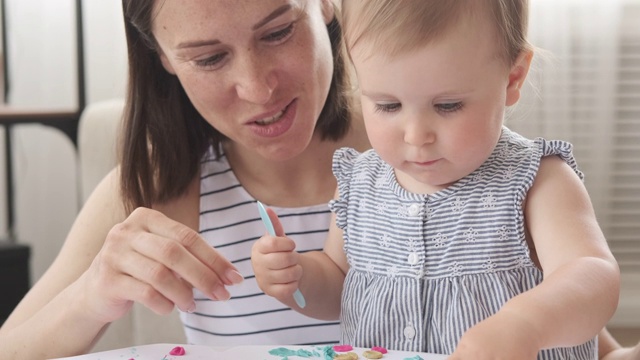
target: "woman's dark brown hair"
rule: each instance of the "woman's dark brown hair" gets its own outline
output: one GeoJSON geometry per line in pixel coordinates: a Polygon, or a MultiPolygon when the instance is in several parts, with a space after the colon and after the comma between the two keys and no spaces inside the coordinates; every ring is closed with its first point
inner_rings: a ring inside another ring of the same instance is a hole
{"type": "MultiPolygon", "coordinates": [[[[154,13],[154,0],[122,0],[128,52],[129,69],[128,84],[119,152],[121,172],[121,189],[127,213],[140,206],[150,207],[154,203],[163,202],[183,194],[200,169],[200,162],[210,145],[218,152],[221,143],[227,139],[207,122],[197,111],[188,98],[177,77],[167,72],[161,64],[155,39],[152,33],[152,24],[154,13]]],[[[340,140],[350,128],[350,114],[347,96],[348,79],[342,42],[342,28],[335,17],[327,26],[334,56],[334,72],[329,94],[316,126],[323,140],[340,140]]]]}

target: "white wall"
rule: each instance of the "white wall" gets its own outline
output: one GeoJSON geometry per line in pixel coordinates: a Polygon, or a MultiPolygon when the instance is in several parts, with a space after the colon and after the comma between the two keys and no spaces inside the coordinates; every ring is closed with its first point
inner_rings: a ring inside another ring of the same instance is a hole
{"type": "MultiPolygon", "coordinates": [[[[57,129],[37,124],[15,126],[12,133],[14,174],[15,223],[14,230],[20,243],[32,244],[31,268],[33,281],[40,277],[55,257],[79,209],[76,151],[71,141],[57,129]]],[[[8,48],[11,86],[9,105],[22,107],[75,109],[77,105],[76,68],[75,0],[5,0],[7,9],[8,48]]],[[[83,0],[83,11],[85,38],[85,73],[88,103],[123,96],[126,77],[126,53],[120,1],[99,1],[83,0]]],[[[4,166],[0,170],[2,181],[0,234],[6,233],[6,199],[4,193],[4,166]]],[[[0,136],[1,144],[0,154],[4,160],[4,137],[0,136]]]]}
{"type": "Polygon", "coordinates": [[[126,84],[127,66],[126,44],[124,32],[124,24],[122,14],[121,1],[115,0],[83,0],[85,32],[85,69],[87,80],[87,102],[89,103],[116,97],[124,97],[126,84]]]}

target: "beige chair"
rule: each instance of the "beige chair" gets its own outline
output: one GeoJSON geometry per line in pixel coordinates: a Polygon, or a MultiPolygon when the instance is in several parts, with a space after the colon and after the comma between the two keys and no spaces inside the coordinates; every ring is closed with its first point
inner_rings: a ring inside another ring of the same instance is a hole
{"type": "MultiPolygon", "coordinates": [[[[84,203],[94,188],[107,173],[114,168],[117,162],[116,157],[116,140],[124,103],[121,98],[93,103],[87,106],[81,116],[78,129],[78,145],[80,196],[84,203]]],[[[157,343],[186,343],[185,337],[177,311],[168,316],[160,316],[140,305],[136,304],[127,316],[111,324],[109,328],[92,351],[100,351],[137,345],[157,343]]]]}

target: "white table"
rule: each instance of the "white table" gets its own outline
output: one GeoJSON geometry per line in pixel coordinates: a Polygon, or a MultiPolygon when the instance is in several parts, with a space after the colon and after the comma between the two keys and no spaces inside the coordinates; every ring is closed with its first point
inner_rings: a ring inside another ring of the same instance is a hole
{"type": "MultiPolygon", "coordinates": [[[[111,359],[126,360],[212,360],[222,360],[254,359],[263,360],[283,360],[283,356],[270,355],[268,351],[279,348],[284,348],[292,350],[302,349],[321,353],[320,349],[325,346],[248,346],[225,348],[216,348],[204,346],[173,344],[153,344],[107,351],[72,357],[61,358],[67,360],[107,360],[111,359]],[[169,354],[176,345],[185,348],[185,355],[179,356],[169,354]]],[[[433,354],[409,352],[390,351],[383,356],[382,360],[444,360],[447,356],[433,354]]],[[[288,360],[315,359],[321,359],[321,357],[288,356],[288,360]]],[[[362,352],[370,349],[355,348],[354,351],[363,359],[362,352]]]]}

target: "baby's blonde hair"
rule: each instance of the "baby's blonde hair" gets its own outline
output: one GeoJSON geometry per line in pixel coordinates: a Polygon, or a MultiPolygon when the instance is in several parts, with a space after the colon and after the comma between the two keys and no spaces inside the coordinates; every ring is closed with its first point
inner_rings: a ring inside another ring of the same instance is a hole
{"type": "Polygon", "coordinates": [[[490,16],[490,21],[494,24],[501,51],[500,55],[510,66],[523,51],[532,48],[527,40],[528,12],[528,0],[342,0],[342,19],[347,48],[350,50],[360,42],[366,41],[370,52],[382,49],[391,57],[423,46],[442,37],[452,26],[473,16],[490,16]]]}

